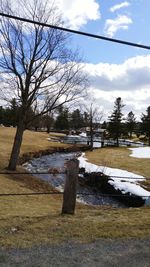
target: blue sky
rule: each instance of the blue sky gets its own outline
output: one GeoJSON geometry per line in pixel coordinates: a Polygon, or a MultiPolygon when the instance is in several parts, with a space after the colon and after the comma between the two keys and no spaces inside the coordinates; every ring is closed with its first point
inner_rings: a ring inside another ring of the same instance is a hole
{"type": "MultiPolygon", "coordinates": [[[[95,2],[99,3],[100,18],[96,20],[91,20],[87,21],[87,24],[81,26],[79,29],[80,30],[96,34],[137,43],[141,43],[145,44],[150,45],[150,27],[147,25],[150,25],[150,17],[149,13],[150,7],[150,0],[134,0],[128,1],[100,0],[95,2]],[[112,25],[120,19],[126,18],[127,23],[120,22],[120,25],[116,26],[116,32],[108,35],[108,28],[106,32],[106,25],[108,20],[113,20],[109,22],[112,25]],[[118,5],[118,9],[117,9],[112,12],[110,9],[118,5]],[[121,4],[124,3],[124,7],[119,8],[119,4],[121,4]],[[124,26],[126,29],[120,28],[124,26]]],[[[112,43],[96,39],[78,36],[74,36],[73,39],[75,45],[80,46],[81,51],[83,51],[84,57],[87,62],[91,62],[96,63],[100,62],[119,63],[123,62],[126,59],[133,56],[140,55],[149,54],[149,52],[143,49],[139,49],[132,47],[112,43]]]]}
{"type": "MultiPolygon", "coordinates": [[[[145,113],[148,106],[150,106],[150,51],[104,41],[82,36],[72,35],[72,41],[70,44],[72,48],[78,47],[84,60],[83,70],[89,79],[90,84],[88,88],[89,97],[98,105],[100,109],[104,111],[104,118],[108,118],[113,109],[115,98],[121,97],[125,105],[124,110],[124,114],[133,111],[138,119],[140,118],[142,113],[145,113]]],[[[150,45],[150,14],[150,0],[54,0],[47,0],[50,7],[54,1],[61,13],[64,21],[64,26],[72,29],[79,30],[109,37],[147,45],[150,45]]],[[[13,4],[13,8],[17,10],[17,15],[24,16],[21,12],[20,0],[9,0],[13,4]]],[[[28,4],[33,4],[35,0],[30,0],[30,3],[26,0],[28,4]]]]}
{"type": "MultiPolygon", "coordinates": [[[[105,112],[105,117],[109,116],[113,108],[114,102],[117,97],[122,97],[125,106],[124,111],[126,114],[132,110],[136,115],[139,120],[142,113],[144,113],[150,104],[150,57],[149,50],[146,50],[94,39],[86,37],[72,35],[72,47],[78,47],[83,55],[85,63],[85,70],[90,81],[90,87],[87,89],[93,98],[94,95],[95,101],[105,112]]],[[[66,0],[58,0],[60,9],[62,11],[65,23],[70,28],[92,33],[118,39],[124,40],[141,44],[150,45],[150,18],[149,14],[150,8],[150,0],[76,0],[72,1],[66,0]]]]}

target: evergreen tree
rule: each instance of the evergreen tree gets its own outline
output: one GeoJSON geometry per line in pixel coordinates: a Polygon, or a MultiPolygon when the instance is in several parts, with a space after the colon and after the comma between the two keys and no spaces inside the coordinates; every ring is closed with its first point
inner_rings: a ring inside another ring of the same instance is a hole
{"type": "Polygon", "coordinates": [[[71,115],[70,127],[75,130],[80,129],[82,126],[83,128],[84,120],[83,122],[83,117],[79,109],[77,109],[73,111],[71,115]]]}
{"type": "Polygon", "coordinates": [[[84,127],[88,127],[90,124],[90,117],[88,113],[89,112],[84,112],[83,117],[83,125],[84,127]]]}
{"type": "Polygon", "coordinates": [[[14,127],[18,125],[19,117],[19,113],[20,109],[18,104],[15,98],[13,98],[10,103],[11,104],[10,107],[10,121],[12,122],[10,122],[13,127],[14,125],[14,127]]]}
{"type": "Polygon", "coordinates": [[[5,108],[1,107],[0,108],[0,124],[4,124],[6,126],[13,126],[13,127],[17,126],[19,118],[19,111],[20,109],[18,104],[15,98],[13,98],[10,102],[10,106],[5,108]]]}
{"type": "Polygon", "coordinates": [[[59,110],[59,114],[56,119],[55,124],[55,128],[58,130],[65,130],[69,129],[69,113],[67,108],[60,107],[59,110]]]}
{"type": "Polygon", "coordinates": [[[52,115],[53,114],[48,114],[44,116],[43,115],[42,121],[43,119],[43,125],[41,125],[45,128],[46,126],[47,132],[47,133],[51,133],[50,132],[51,127],[54,125],[54,119],[52,115]]]}
{"type": "Polygon", "coordinates": [[[4,110],[2,106],[0,106],[0,124],[4,124],[4,110]]]}
{"type": "Polygon", "coordinates": [[[142,130],[146,133],[147,138],[148,136],[149,144],[150,147],[150,106],[149,106],[146,111],[147,113],[146,114],[142,114],[141,121],[142,119],[142,123],[141,126],[142,130]]]}
{"type": "Polygon", "coordinates": [[[123,105],[121,97],[117,97],[119,98],[116,98],[114,105],[114,109],[110,117],[109,116],[109,121],[108,130],[110,134],[111,137],[115,140],[116,140],[116,145],[119,146],[119,137],[121,136],[122,130],[122,118],[123,116],[122,111],[123,106],[124,108],[124,103],[123,105]]]}
{"type": "Polygon", "coordinates": [[[104,121],[101,126],[102,129],[107,129],[107,123],[108,122],[104,121]]]}
{"type": "Polygon", "coordinates": [[[130,139],[132,137],[132,133],[135,128],[136,124],[136,119],[134,113],[131,111],[130,111],[127,116],[126,123],[127,131],[128,131],[130,135],[130,139]]]}
{"type": "Polygon", "coordinates": [[[5,126],[11,126],[12,124],[12,120],[11,111],[10,107],[5,107],[7,108],[3,109],[3,122],[5,126]]]}

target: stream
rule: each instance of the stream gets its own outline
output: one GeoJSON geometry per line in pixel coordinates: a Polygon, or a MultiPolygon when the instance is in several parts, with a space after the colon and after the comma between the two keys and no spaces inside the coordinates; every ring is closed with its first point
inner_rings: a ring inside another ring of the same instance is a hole
{"type": "MultiPolygon", "coordinates": [[[[55,188],[59,191],[63,192],[64,186],[65,177],[65,173],[56,173],[57,174],[46,173],[52,168],[56,168],[60,170],[63,172],[65,171],[64,165],[66,161],[76,157],[76,153],[54,153],[54,154],[43,156],[39,158],[36,158],[22,165],[28,171],[32,173],[33,172],[47,172],[44,174],[32,174],[39,178],[49,183],[55,188]]],[[[113,198],[105,196],[100,196],[100,193],[96,192],[89,187],[85,187],[78,184],[77,187],[77,201],[85,204],[96,205],[110,205],[117,208],[118,207],[123,207],[125,208],[126,206],[113,198]]]]}

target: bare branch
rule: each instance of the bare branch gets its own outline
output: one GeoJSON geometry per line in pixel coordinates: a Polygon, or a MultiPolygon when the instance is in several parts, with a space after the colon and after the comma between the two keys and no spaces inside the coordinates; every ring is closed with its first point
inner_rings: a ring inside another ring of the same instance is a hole
{"type": "MultiPolygon", "coordinates": [[[[83,64],[79,64],[79,59],[77,51],[74,53],[68,49],[67,42],[68,36],[62,31],[33,24],[29,24],[22,21],[16,21],[1,16],[0,25],[0,70],[2,83],[1,86],[2,95],[5,96],[5,100],[10,101],[15,94],[19,102],[20,110],[20,119],[18,124],[17,135],[16,139],[20,141],[15,141],[12,152],[11,159],[12,160],[14,154],[18,156],[19,150],[17,147],[17,143],[21,146],[23,132],[26,124],[30,121],[29,112],[34,109],[34,113],[37,109],[39,115],[45,114],[66,103],[79,99],[85,92],[85,88],[87,84],[87,80],[82,71],[83,64]]],[[[33,19],[44,22],[50,22],[54,25],[62,25],[62,20],[53,4],[49,9],[48,5],[48,1],[37,0],[32,2],[25,0],[20,0],[21,10],[27,18],[33,19]]],[[[9,14],[15,14],[14,7],[10,6],[10,1],[5,0],[1,0],[0,5],[1,11],[4,11],[9,14]]]]}

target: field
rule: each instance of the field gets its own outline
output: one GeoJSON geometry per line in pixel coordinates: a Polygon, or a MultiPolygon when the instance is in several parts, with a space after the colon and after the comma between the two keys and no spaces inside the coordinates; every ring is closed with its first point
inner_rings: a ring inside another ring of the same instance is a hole
{"type": "MultiPolygon", "coordinates": [[[[101,238],[129,238],[134,237],[139,238],[150,237],[150,222],[149,207],[134,208],[126,209],[117,209],[103,206],[95,207],[84,205],[77,203],[75,216],[61,216],[62,200],[62,195],[37,195],[35,196],[0,196],[0,242],[1,246],[12,247],[26,247],[35,244],[60,243],[69,240],[84,242],[91,241],[101,238]]],[[[136,159],[132,158],[130,166],[126,161],[128,157],[125,149],[116,149],[104,149],[86,153],[90,161],[102,165],[113,166],[119,168],[123,168],[147,176],[148,172],[149,160],[138,166],[136,159]]],[[[5,193],[19,193],[52,191],[51,186],[38,180],[30,175],[18,175],[14,173],[13,175],[0,174],[0,194],[5,193]]],[[[45,133],[38,133],[26,131],[24,137],[21,153],[33,152],[41,150],[60,146],[65,148],[66,145],[59,143],[50,143],[46,138],[50,136],[45,133]]],[[[15,129],[11,128],[0,128],[0,172],[6,172],[5,167],[7,166],[13,140],[15,129]]],[[[22,172],[22,167],[18,166],[17,172],[22,172]]]]}

